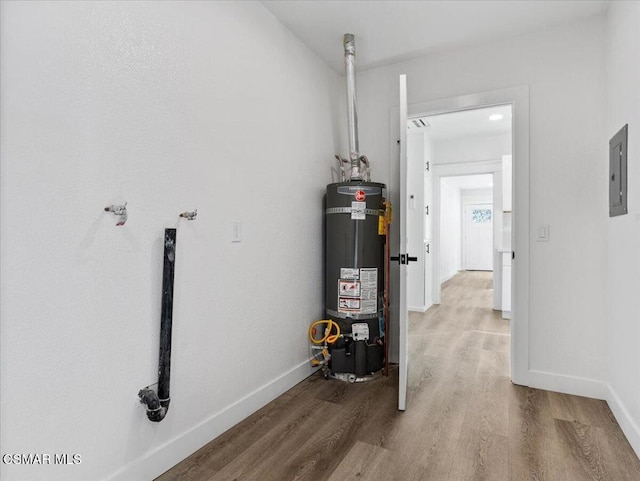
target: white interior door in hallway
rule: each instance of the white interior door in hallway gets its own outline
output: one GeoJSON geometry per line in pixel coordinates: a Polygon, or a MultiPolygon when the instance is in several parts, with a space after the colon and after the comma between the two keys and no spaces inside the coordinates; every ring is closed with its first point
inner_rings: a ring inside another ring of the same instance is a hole
{"type": "Polygon", "coordinates": [[[463,261],[465,270],[493,271],[493,204],[469,204],[464,206],[463,213],[463,261]]]}

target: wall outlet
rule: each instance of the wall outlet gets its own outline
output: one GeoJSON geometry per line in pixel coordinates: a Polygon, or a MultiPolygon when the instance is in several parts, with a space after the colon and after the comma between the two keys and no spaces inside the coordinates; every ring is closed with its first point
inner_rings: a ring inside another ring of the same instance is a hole
{"type": "Polygon", "coordinates": [[[231,242],[236,243],[238,243],[242,241],[242,222],[240,221],[233,221],[232,224],[232,231],[231,242]]]}

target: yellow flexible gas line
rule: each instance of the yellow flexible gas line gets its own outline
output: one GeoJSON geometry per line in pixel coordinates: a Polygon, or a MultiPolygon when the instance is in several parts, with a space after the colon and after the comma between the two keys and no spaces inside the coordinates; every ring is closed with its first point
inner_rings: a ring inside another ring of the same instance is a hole
{"type": "Polygon", "coordinates": [[[311,324],[309,331],[309,337],[313,344],[321,344],[326,341],[329,345],[335,343],[338,339],[340,335],[340,327],[335,321],[331,320],[318,320],[311,324]],[[313,337],[313,331],[316,326],[321,324],[327,324],[327,328],[325,330],[325,334],[322,338],[318,340],[313,337]],[[331,336],[331,332],[334,325],[337,333],[332,335],[331,336]]]}

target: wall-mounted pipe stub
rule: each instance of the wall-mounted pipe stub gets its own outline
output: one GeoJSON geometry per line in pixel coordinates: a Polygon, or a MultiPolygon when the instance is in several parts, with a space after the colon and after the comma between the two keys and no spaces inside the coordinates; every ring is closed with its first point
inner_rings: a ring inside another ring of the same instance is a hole
{"type": "Polygon", "coordinates": [[[104,211],[111,212],[118,217],[118,221],[115,226],[122,226],[127,222],[128,216],[126,208],[127,202],[123,204],[119,205],[111,205],[104,208],[104,211]]]}
{"type": "Polygon", "coordinates": [[[182,212],[179,216],[180,218],[184,218],[188,220],[195,220],[195,219],[197,215],[197,209],[192,210],[194,211],[190,211],[182,212]]]}
{"type": "Polygon", "coordinates": [[[159,360],[157,393],[148,386],[140,390],[138,394],[141,403],[146,405],[147,416],[150,421],[157,422],[162,421],[166,415],[170,402],[170,378],[171,356],[172,320],[176,241],[176,229],[165,229],[162,295],[159,360]]]}

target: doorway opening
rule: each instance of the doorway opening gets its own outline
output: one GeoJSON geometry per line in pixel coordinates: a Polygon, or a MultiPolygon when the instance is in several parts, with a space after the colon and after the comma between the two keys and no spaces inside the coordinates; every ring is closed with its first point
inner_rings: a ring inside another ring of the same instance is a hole
{"type": "Polygon", "coordinates": [[[512,223],[512,104],[504,104],[436,114],[414,116],[409,119],[407,141],[409,208],[407,219],[409,251],[424,254],[409,270],[408,306],[410,311],[425,312],[433,304],[440,304],[442,284],[459,271],[472,270],[492,272],[494,286],[492,306],[494,310],[510,312],[511,289],[504,286],[504,273],[510,274],[509,266],[504,267],[503,253],[511,253],[512,223]],[[509,309],[503,309],[503,302],[509,309]]]}
{"type": "MultiPolygon", "coordinates": [[[[496,186],[498,177],[502,178],[502,166],[499,160],[488,161],[443,163],[435,167],[432,160],[425,158],[419,173],[409,172],[407,151],[410,147],[408,138],[412,128],[406,121],[445,114],[498,106],[510,105],[512,110],[512,173],[505,172],[505,177],[512,179],[513,193],[505,197],[513,206],[512,214],[505,204],[502,209],[510,215],[504,216],[504,236],[511,241],[511,250],[505,253],[496,252],[496,258],[511,257],[510,279],[511,295],[511,311],[508,372],[511,382],[520,385],[530,385],[533,374],[529,367],[529,310],[530,268],[529,133],[529,87],[524,85],[409,104],[406,100],[406,76],[400,75],[400,105],[390,109],[390,139],[400,139],[399,144],[394,141],[389,143],[391,159],[398,155],[399,149],[401,162],[396,167],[390,163],[390,177],[400,179],[400,198],[395,200],[405,208],[401,210],[400,235],[395,240],[400,242],[400,250],[407,252],[407,241],[417,238],[409,230],[416,230],[415,223],[406,217],[413,217],[423,205],[413,198],[414,209],[410,208],[410,181],[422,175],[431,176],[433,190],[422,195],[425,200],[428,193],[432,198],[428,214],[431,222],[424,223],[425,235],[422,242],[430,255],[424,256],[423,266],[431,263],[431,291],[433,304],[437,306],[442,302],[439,263],[440,238],[435,232],[427,233],[427,229],[439,225],[440,177],[489,173],[493,173],[496,186]]],[[[413,261],[408,267],[391,274],[399,283],[399,302],[396,309],[399,321],[395,329],[391,326],[391,337],[395,332],[398,342],[390,346],[390,357],[398,359],[400,367],[399,398],[406,400],[407,389],[408,341],[408,306],[408,291],[412,290],[410,270],[416,271],[413,261]]],[[[494,304],[498,293],[502,290],[494,289],[494,304]]],[[[411,312],[412,316],[422,314],[411,312]]],[[[428,279],[423,284],[428,287],[428,279]]],[[[427,146],[428,140],[421,144],[427,146]]]]}
{"type": "MultiPolygon", "coordinates": [[[[511,308],[511,265],[505,265],[504,258],[510,261],[512,230],[511,214],[512,196],[512,103],[431,115],[420,115],[409,118],[407,140],[409,211],[407,219],[409,252],[424,252],[424,259],[409,268],[408,307],[411,312],[409,320],[409,351],[413,358],[414,348],[419,349],[426,329],[436,337],[447,338],[441,331],[443,318],[450,312],[466,313],[469,317],[462,326],[451,324],[452,328],[462,329],[453,339],[454,344],[464,342],[464,349],[498,349],[503,357],[504,371],[510,372],[509,344],[511,308]],[[423,319],[424,325],[417,327],[423,319]]],[[[438,348],[430,346],[437,353],[438,348]]]]}
{"type": "Polygon", "coordinates": [[[493,252],[496,241],[494,237],[493,174],[478,174],[464,176],[440,177],[440,199],[440,229],[441,247],[440,260],[441,282],[445,281],[461,270],[493,272],[493,252]]]}

